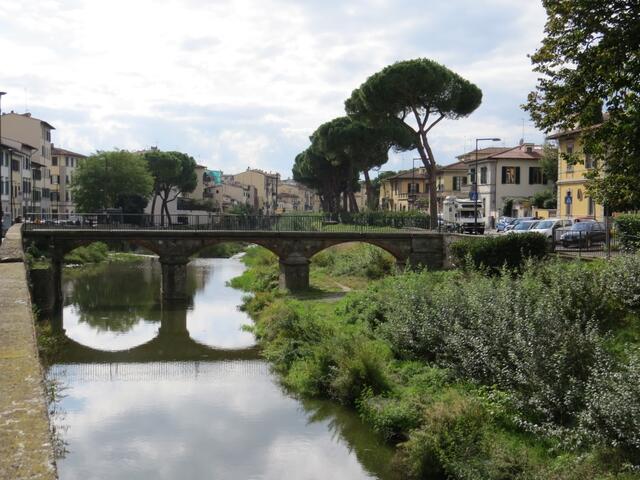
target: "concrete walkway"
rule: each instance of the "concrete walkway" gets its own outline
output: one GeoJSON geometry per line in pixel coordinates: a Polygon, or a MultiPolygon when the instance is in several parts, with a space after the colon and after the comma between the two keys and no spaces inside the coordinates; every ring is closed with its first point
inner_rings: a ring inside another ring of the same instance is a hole
{"type": "Polygon", "coordinates": [[[20,235],[20,225],[16,225],[8,231],[0,250],[0,480],[38,479],[56,479],[42,371],[38,357],[32,311],[20,235]]]}

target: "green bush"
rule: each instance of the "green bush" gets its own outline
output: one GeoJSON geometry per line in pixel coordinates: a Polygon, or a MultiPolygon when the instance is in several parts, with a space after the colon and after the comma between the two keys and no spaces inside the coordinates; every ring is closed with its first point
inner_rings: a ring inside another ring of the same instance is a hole
{"type": "Polygon", "coordinates": [[[330,274],[340,276],[360,276],[372,279],[378,279],[390,273],[395,265],[395,260],[393,256],[379,247],[367,244],[352,244],[348,245],[341,245],[329,248],[316,254],[311,261],[313,266],[323,268],[330,274]]]}
{"type": "Polygon", "coordinates": [[[618,302],[626,307],[635,311],[640,311],[640,255],[623,255],[613,258],[603,271],[604,280],[613,298],[618,302]]]}
{"type": "Polygon", "coordinates": [[[490,273],[498,273],[502,268],[513,269],[520,269],[528,258],[541,259],[547,254],[548,243],[545,237],[538,233],[525,233],[523,234],[509,234],[498,236],[486,236],[469,238],[455,242],[451,246],[451,253],[454,264],[459,267],[467,266],[469,260],[474,268],[485,269],[490,273]]]}
{"type": "Polygon", "coordinates": [[[615,217],[615,223],[621,244],[624,249],[634,252],[640,250],[640,214],[625,214],[615,217]]]}
{"type": "Polygon", "coordinates": [[[78,247],[67,254],[64,258],[65,263],[72,264],[79,264],[81,265],[89,263],[99,263],[104,261],[107,259],[109,250],[107,245],[102,242],[95,242],[85,247],[78,247]]]}

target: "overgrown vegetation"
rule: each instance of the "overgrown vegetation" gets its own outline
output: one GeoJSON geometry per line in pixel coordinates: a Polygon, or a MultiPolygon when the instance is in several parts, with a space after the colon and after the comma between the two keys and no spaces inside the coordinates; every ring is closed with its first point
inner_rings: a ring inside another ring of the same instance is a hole
{"type": "Polygon", "coordinates": [[[525,233],[497,236],[489,236],[478,238],[471,238],[458,241],[451,245],[451,252],[454,264],[459,267],[471,265],[476,268],[485,269],[490,273],[495,274],[505,267],[512,270],[521,268],[527,259],[541,259],[546,255],[548,248],[547,240],[543,235],[536,233],[525,233]]]}
{"type": "MultiPolygon", "coordinates": [[[[302,395],[327,397],[356,408],[364,420],[391,443],[398,445],[397,463],[408,478],[510,479],[515,478],[581,479],[586,478],[638,478],[640,459],[640,290],[640,256],[622,256],[608,263],[518,262],[519,271],[494,271],[492,276],[475,269],[444,272],[403,272],[374,281],[363,291],[352,293],[338,303],[295,300],[273,289],[278,265],[262,248],[248,253],[248,271],[236,285],[257,293],[247,299],[246,308],[256,319],[255,330],[265,355],[279,373],[285,386],[302,395]]],[[[356,257],[338,250],[315,258],[311,269],[333,272],[363,272],[356,257]]]]}
{"type": "Polygon", "coordinates": [[[640,214],[624,214],[616,217],[615,222],[622,247],[629,251],[636,251],[640,250],[640,214]]]}

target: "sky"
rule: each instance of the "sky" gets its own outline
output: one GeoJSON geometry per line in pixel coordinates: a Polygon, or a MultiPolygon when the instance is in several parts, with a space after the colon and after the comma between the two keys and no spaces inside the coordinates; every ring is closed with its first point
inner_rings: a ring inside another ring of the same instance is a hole
{"type": "MultiPolygon", "coordinates": [[[[0,90],[8,92],[2,99],[2,111],[29,112],[55,126],[53,141],[57,146],[85,154],[116,148],[138,150],[152,146],[189,153],[201,164],[233,174],[250,167],[279,172],[289,178],[295,155],[309,146],[309,137],[320,124],[344,114],[344,100],[368,77],[393,62],[421,57],[436,60],[480,87],[483,92],[482,105],[466,119],[442,122],[430,133],[437,164],[455,163],[455,157],[473,148],[475,137],[498,137],[503,140],[492,146],[515,146],[524,135],[524,141],[542,142],[543,137],[520,106],[537,81],[528,56],[534,52],[542,39],[546,13],[537,0],[139,0],[0,0],[0,90]]],[[[417,152],[392,153],[383,170],[410,169],[417,152]]]]}

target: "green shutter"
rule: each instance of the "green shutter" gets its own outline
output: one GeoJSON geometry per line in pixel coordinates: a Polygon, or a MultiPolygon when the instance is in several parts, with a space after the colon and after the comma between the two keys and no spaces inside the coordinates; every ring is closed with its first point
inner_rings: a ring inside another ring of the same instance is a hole
{"type": "Polygon", "coordinates": [[[515,182],[516,184],[520,184],[520,167],[516,167],[516,180],[515,182]]]}
{"type": "Polygon", "coordinates": [[[501,182],[502,184],[506,184],[506,167],[503,166],[502,169],[501,178],[502,178],[501,182]]]}

